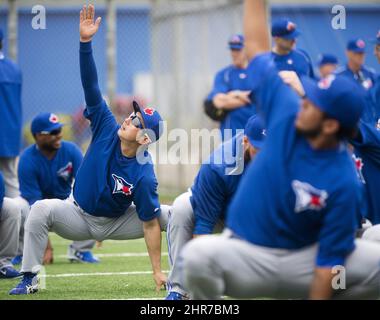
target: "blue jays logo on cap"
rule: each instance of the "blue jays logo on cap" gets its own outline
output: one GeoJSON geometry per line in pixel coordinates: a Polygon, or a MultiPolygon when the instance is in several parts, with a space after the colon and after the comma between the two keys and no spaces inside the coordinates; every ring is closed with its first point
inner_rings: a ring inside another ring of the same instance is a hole
{"type": "Polygon", "coordinates": [[[59,120],[58,116],[52,113],[49,118],[49,120],[51,123],[55,123],[54,124],[59,122],[59,120]]]}
{"type": "Polygon", "coordinates": [[[231,36],[228,42],[230,50],[241,50],[244,46],[244,36],[240,34],[236,34],[232,36],[231,36]]]}
{"type": "Polygon", "coordinates": [[[289,31],[294,31],[296,28],[296,24],[290,21],[288,21],[286,29],[289,31]]]}
{"type": "Polygon", "coordinates": [[[136,101],[133,101],[133,108],[135,112],[136,113],[140,113],[143,119],[144,123],[144,129],[149,129],[147,133],[152,142],[153,142],[157,141],[160,137],[162,133],[161,123],[163,121],[159,113],[154,108],[150,107],[144,108],[145,109],[140,108],[140,107],[136,101]]]}
{"type": "Polygon", "coordinates": [[[328,197],[328,193],[324,190],[320,190],[314,187],[308,183],[299,181],[295,179],[292,183],[292,188],[295,193],[296,197],[295,212],[298,213],[308,210],[312,210],[319,211],[326,207],[326,201],[328,197]]]}
{"type": "Polygon", "coordinates": [[[298,37],[300,33],[297,29],[297,25],[293,22],[287,19],[278,19],[280,20],[275,20],[272,24],[272,26],[271,33],[273,37],[279,37],[284,38],[289,40],[293,40],[298,37]]]}
{"type": "Polygon", "coordinates": [[[58,170],[57,175],[66,181],[69,181],[72,176],[73,172],[73,166],[72,162],[68,162],[64,167],[58,170]]]}
{"type": "Polygon", "coordinates": [[[114,180],[115,185],[114,186],[113,194],[118,194],[120,193],[126,196],[128,196],[132,194],[132,189],[134,188],[133,184],[131,184],[125,181],[124,178],[120,177],[115,174],[112,174],[112,177],[114,180]]]}
{"type": "Polygon", "coordinates": [[[155,110],[156,109],[150,108],[146,108],[144,109],[143,110],[143,111],[146,115],[151,116],[154,114],[155,110]]]}
{"type": "Polygon", "coordinates": [[[363,39],[358,38],[360,39],[354,39],[349,41],[347,45],[347,50],[350,51],[358,53],[364,53],[365,51],[366,44],[363,39]]]}

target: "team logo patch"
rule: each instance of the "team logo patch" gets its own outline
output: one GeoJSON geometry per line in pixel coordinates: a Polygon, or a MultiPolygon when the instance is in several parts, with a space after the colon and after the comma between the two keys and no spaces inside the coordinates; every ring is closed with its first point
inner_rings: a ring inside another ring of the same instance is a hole
{"type": "Polygon", "coordinates": [[[150,108],[146,108],[143,110],[146,115],[152,116],[154,114],[155,110],[156,109],[150,108]]]}
{"type": "Polygon", "coordinates": [[[239,36],[235,35],[230,39],[230,41],[228,42],[232,43],[237,44],[241,42],[241,40],[239,36]]]}
{"type": "Polygon", "coordinates": [[[115,183],[114,187],[113,194],[116,194],[121,193],[127,196],[131,195],[132,193],[133,185],[127,182],[121,177],[118,176],[114,174],[112,174],[112,178],[113,178],[115,183]]]}
{"type": "Polygon", "coordinates": [[[287,64],[292,65],[293,64],[293,60],[292,59],[288,59],[287,62],[287,64]]]}
{"type": "Polygon", "coordinates": [[[244,73],[240,73],[239,76],[240,79],[246,79],[247,77],[248,76],[244,73]]]}
{"type": "Polygon", "coordinates": [[[292,31],[296,29],[296,24],[292,22],[289,21],[287,24],[286,30],[287,29],[288,31],[292,31]]]}
{"type": "Polygon", "coordinates": [[[364,164],[362,160],[362,158],[356,157],[355,153],[354,155],[353,153],[352,158],[354,162],[358,177],[360,181],[364,184],[366,183],[363,175],[362,171],[364,164]]]}
{"type": "Polygon", "coordinates": [[[356,42],[357,47],[361,48],[365,48],[365,43],[362,39],[358,39],[356,42]]]}
{"type": "Polygon", "coordinates": [[[335,79],[336,78],[335,75],[330,75],[325,78],[321,79],[318,83],[318,87],[321,89],[326,89],[330,88],[330,87],[332,83],[335,79]]]}
{"type": "Polygon", "coordinates": [[[366,80],[362,82],[363,87],[367,90],[371,88],[373,85],[372,80],[370,79],[366,79],[366,80]]]}
{"type": "Polygon", "coordinates": [[[57,175],[62,178],[66,181],[69,181],[71,179],[73,172],[73,166],[72,162],[68,162],[65,166],[58,170],[57,175]]]}
{"type": "Polygon", "coordinates": [[[49,121],[52,123],[58,123],[59,121],[58,116],[52,113],[49,118],[49,121]]]}
{"type": "Polygon", "coordinates": [[[326,207],[326,201],[328,197],[328,193],[324,190],[320,190],[314,187],[307,183],[296,180],[295,179],[292,183],[293,192],[294,191],[296,196],[295,213],[299,213],[303,211],[310,210],[320,211],[322,209],[326,207]]]}

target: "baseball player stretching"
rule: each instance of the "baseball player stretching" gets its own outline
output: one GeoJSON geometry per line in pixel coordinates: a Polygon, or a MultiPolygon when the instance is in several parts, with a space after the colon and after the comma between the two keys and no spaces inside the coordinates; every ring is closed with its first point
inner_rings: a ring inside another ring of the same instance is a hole
{"type": "Polygon", "coordinates": [[[4,196],[5,190],[4,182],[2,173],[0,171],[0,279],[5,278],[14,278],[22,275],[16,270],[15,270],[11,261],[17,251],[19,240],[19,232],[21,220],[21,211],[17,203],[14,199],[8,198],[4,196]]]}
{"type": "MultiPolygon", "coordinates": [[[[76,145],[70,142],[62,141],[62,125],[56,115],[51,113],[41,113],[34,118],[31,125],[31,131],[36,142],[25,150],[20,157],[18,169],[21,197],[27,201],[29,205],[33,205],[36,201],[44,199],[64,199],[68,198],[71,192],[72,184],[83,158],[81,151],[76,145]]],[[[91,263],[95,263],[99,260],[94,257],[90,250],[95,246],[95,240],[89,240],[85,241],[75,241],[69,246],[68,253],[69,259],[73,261],[79,261],[91,263]]],[[[22,210],[22,222],[20,230],[20,235],[19,248],[17,257],[13,260],[13,264],[17,264],[21,263],[23,247],[24,222],[26,219],[25,210],[22,210]]],[[[49,239],[44,258],[44,264],[48,264],[53,262],[53,248],[49,239]]],[[[18,197],[16,200],[20,201],[18,197]]]]}
{"type": "Polygon", "coordinates": [[[332,298],[378,298],[380,275],[380,244],[359,239],[355,241],[358,182],[355,170],[345,142],[359,121],[364,104],[360,89],[346,78],[329,77],[318,84],[308,78],[303,79],[303,83],[288,82],[298,90],[305,99],[300,99],[289,86],[283,82],[268,55],[256,55],[269,49],[266,36],[266,16],[265,1],[245,0],[244,27],[250,56],[255,58],[250,62],[252,88],[268,129],[266,143],[252,165],[248,167],[227,212],[227,228],[222,236],[206,236],[189,242],[182,252],[184,283],[194,299],[217,299],[224,295],[242,298],[258,297],[327,299],[332,298]],[[345,290],[335,290],[339,286],[333,288],[335,266],[345,266],[345,290]]]}
{"type": "Polygon", "coordinates": [[[184,245],[194,237],[202,235],[212,234],[214,230],[219,231],[223,229],[226,209],[236,190],[241,177],[249,161],[254,158],[257,152],[261,149],[265,133],[261,118],[254,116],[249,119],[244,132],[238,134],[230,140],[223,143],[202,166],[190,190],[176,198],[172,207],[167,230],[167,234],[169,253],[169,262],[171,269],[168,279],[169,293],[166,300],[180,300],[188,298],[188,294],[183,287],[179,268],[180,262],[178,257],[184,245]]]}
{"type": "Polygon", "coordinates": [[[124,240],[144,237],[151,262],[157,291],[166,281],[166,277],[161,270],[161,230],[166,230],[169,206],[160,207],[157,191],[157,182],[149,153],[146,151],[148,144],[158,139],[160,135],[160,124],[162,120],[158,112],[151,108],[142,109],[134,102],[134,113],[119,126],[110,110],[102,98],[98,84],[96,68],[92,53],[92,39],[99,27],[102,18],[94,20],[95,12],[94,5],[84,6],[80,13],[80,63],[81,77],[87,106],[83,115],[91,122],[92,141],[77,174],[73,191],[73,198],[65,200],[53,199],[38,201],[33,205],[25,225],[24,252],[22,264],[23,279],[9,294],[24,294],[33,293],[38,290],[37,272],[39,271],[50,230],[67,239],[76,240],[85,240],[94,239],[101,241],[107,239],[124,240]]]}
{"type": "Polygon", "coordinates": [[[231,37],[228,42],[232,61],[232,64],[219,71],[215,76],[213,89],[209,94],[207,98],[217,109],[225,111],[226,115],[220,124],[221,137],[223,141],[229,140],[236,135],[238,129],[243,130],[249,118],[256,113],[256,108],[253,102],[249,99],[250,92],[247,88],[247,70],[248,62],[244,46],[244,36],[237,34],[231,37]]]}

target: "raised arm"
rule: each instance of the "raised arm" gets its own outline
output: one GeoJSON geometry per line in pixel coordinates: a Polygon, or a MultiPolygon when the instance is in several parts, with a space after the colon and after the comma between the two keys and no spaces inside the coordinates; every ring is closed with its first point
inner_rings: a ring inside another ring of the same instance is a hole
{"type": "Polygon", "coordinates": [[[253,59],[256,55],[262,53],[270,51],[270,41],[268,29],[267,8],[266,4],[266,0],[245,0],[244,7],[244,16],[243,20],[244,26],[245,43],[247,55],[249,60],[253,59]]]}
{"type": "Polygon", "coordinates": [[[80,13],[80,63],[81,79],[87,106],[97,106],[102,100],[102,96],[99,87],[96,67],[92,52],[91,42],[99,27],[101,20],[100,16],[94,22],[95,10],[94,5],[89,5],[88,7],[84,6],[80,13]]]}

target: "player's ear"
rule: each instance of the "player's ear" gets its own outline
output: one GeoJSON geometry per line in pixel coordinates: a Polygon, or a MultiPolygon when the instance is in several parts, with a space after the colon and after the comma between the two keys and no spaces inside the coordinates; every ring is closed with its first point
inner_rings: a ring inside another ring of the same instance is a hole
{"type": "Polygon", "coordinates": [[[147,145],[151,143],[151,139],[149,138],[148,134],[144,133],[143,130],[140,130],[136,139],[139,144],[142,145],[147,145]]]}
{"type": "Polygon", "coordinates": [[[340,125],[338,121],[334,119],[329,118],[324,120],[323,127],[324,132],[328,135],[335,135],[339,132],[340,128],[340,125]]]}

